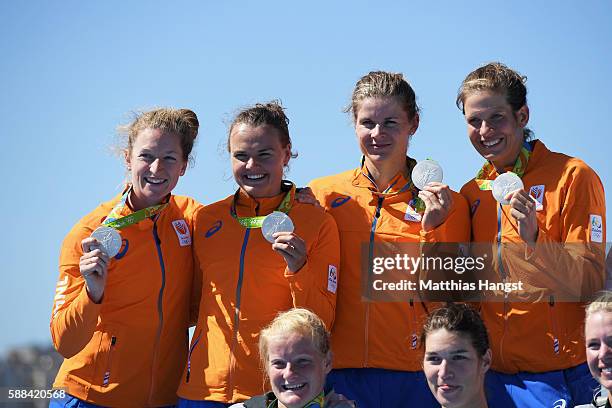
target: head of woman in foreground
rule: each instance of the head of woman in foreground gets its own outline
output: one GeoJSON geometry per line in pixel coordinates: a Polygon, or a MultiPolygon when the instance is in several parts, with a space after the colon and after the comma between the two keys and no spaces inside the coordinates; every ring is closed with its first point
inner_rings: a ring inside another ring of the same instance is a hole
{"type": "Polygon", "coordinates": [[[324,392],[326,377],[332,367],[330,345],[330,335],[321,319],[315,314],[306,309],[300,308],[296,308],[280,313],[268,326],[261,331],[259,342],[259,351],[265,373],[269,378],[272,390],[278,400],[278,406],[288,408],[301,408],[324,392]]]}
{"type": "Polygon", "coordinates": [[[160,108],[137,114],[131,123],[118,129],[126,136],[126,146],[122,149],[132,188],[128,197],[128,202],[133,210],[138,210],[161,203],[164,198],[169,195],[177,184],[180,176],[184,175],[196,137],[198,133],[199,123],[196,115],[193,111],[185,109],[160,108]]]}
{"type": "Polygon", "coordinates": [[[227,146],[231,157],[233,176],[242,191],[255,198],[272,197],[281,193],[281,185],[284,167],[288,165],[290,159],[297,156],[291,154],[291,141],[288,128],[289,120],[284,112],[284,108],[276,100],[264,104],[259,103],[241,110],[235,117],[230,126],[227,146]]]}
{"type": "Polygon", "coordinates": [[[503,64],[498,62],[492,62],[480,67],[468,74],[462,83],[456,101],[457,107],[463,111],[467,125],[467,133],[472,144],[479,154],[499,168],[512,166],[518,156],[524,140],[528,139],[531,135],[531,131],[526,127],[529,120],[529,112],[527,101],[526,77],[503,64]]]}
{"type": "Polygon", "coordinates": [[[410,138],[417,130],[419,123],[419,109],[416,103],[415,93],[411,86],[403,77],[402,73],[392,73],[381,71],[373,71],[359,79],[354,88],[350,106],[345,110],[351,113],[354,121],[356,135],[367,165],[383,166],[387,163],[393,163],[399,165],[405,165],[406,155],[410,138]]]}
{"type": "Polygon", "coordinates": [[[484,385],[485,374],[491,365],[491,352],[486,328],[478,313],[467,305],[450,303],[446,306],[436,310],[430,315],[423,329],[422,342],[425,346],[425,351],[423,365],[425,375],[431,391],[438,402],[445,408],[472,408],[487,407],[484,385]]]}
{"type": "Polygon", "coordinates": [[[612,291],[604,291],[591,303],[586,308],[585,332],[587,364],[593,377],[600,383],[603,388],[612,391],[612,291]]]}

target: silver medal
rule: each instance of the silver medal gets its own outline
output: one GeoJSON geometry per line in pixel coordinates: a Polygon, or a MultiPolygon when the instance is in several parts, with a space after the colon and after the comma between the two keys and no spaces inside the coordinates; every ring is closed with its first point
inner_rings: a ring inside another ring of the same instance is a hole
{"type": "Polygon", "coordinates": [[[294,225],[292,221],[288,215],[279,211],[275,211],[270,214],[264,218],[261,229],[264,237],[269,243],[274,243],[276,239],[271,236],[277,232],[285,232],[290,233],[294,231],[294,225]]]}
{"type": "Polygon", "coordinates": [[[106,226],[99,226],[90,236],[94,238],[102,245],[102,251],[106,253],[111,259],[116,256],[120,249],[122,244],[122,240],[120,234],[116,229],[106,226]]]}
{"type": "Polygon", "coordinates": [[[498,176],[492,183],[492,192],[493,196],[500,204],[508,206],[509,202],[503,198],[510,193],[514,191],[519,190],[524,188],[523,182],[518,175],[512,172],[507,172],[498,176]]]}
{"type": "Polygon", "coordinates": [[[442,182],[443,178],[443,171],[441,166],[437,162],[433,160],[427,159],[418,162],[413,169],[411,177],[413,183],[419,190],[423,190],[426,185],[431,182],[442,182]]]}

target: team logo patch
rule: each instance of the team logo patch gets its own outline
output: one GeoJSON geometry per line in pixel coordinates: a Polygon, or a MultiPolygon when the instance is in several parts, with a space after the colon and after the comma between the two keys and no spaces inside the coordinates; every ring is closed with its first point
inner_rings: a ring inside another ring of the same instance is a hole
{"type": "Polygon", "coordinates": [[[553,403],[553,408],[565,408],[567,407],[567,403],[565,399],[559,399],[553,403]]]}
{"type": "Polygon", "coordinates": [[[176,220],[171,222],[179,240],[180,246],[189,246],[192,242],[188,226],[184,220],[176,220]]]}
{"type": "Polygon", "coordinates": [[[594,242],[602,243],[603,239],[603,227],[602,218],[600,215],[592,214],[590,216],[590,233],[591,241],[594,242]]]}
{"type": "Polygon", "coordinates": [[[338,278],[337,271],[337,267],[333,265],[328,265],[328,281],[327,290],[332,293],[336,293],[337,289],[338,278]]]}
{"type": "Polygon", "coordinates": [[[413,222],[420,222],[422,218],[421,214],[418,213],[412,206],[408,204],[404,218],[404,220],[410,221],[413,222]]]}
{"type": "Polygon", "coordinates": [[[544,185],[535,185],[537,186],[532,186],[530,189],[529,194],[533,199],[536,203],[536,211],[540,211],[544,208],[543,204],[544,196],[544,185]]]}

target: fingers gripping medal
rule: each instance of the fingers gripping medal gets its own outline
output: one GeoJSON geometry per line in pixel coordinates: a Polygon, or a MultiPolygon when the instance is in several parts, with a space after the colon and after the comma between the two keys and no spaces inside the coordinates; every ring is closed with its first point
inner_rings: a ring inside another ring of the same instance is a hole
{"type": "Polygon", "coordinates": [[[268,242],[273,243],[275,242],[275,238],[272,235],[277,232],[286,232],[290,233],[294,231],[294,225],[292,221],[288,215],[279,211],[275,211],[270,214],[264,218],[261,227],[262,233],[264,237],[268,242]]]}
{"type": "Polygon", "coordinates": [[[411,176],[413,184],[421,191],[428,183],[433,182],[442,182],[443,178],[443,171],[441,166],[434,160],[427,159],[421,161],[416,164],[412,171],[412,175],[411,176]]]}
{"type": "Polygon", "coordinates": [[[508,205],[510,201],[503,198],[510,193],[517,190],[523,189],[524,187],[523,183],[520,177],[516,174],[512,172],[507,172],[498,176],[492,183],[492,192],[493,196],[499,203],[503,205],[508,205]]]}
{"type": "Polygon", "coordinates": [[[106,226],[99,226],[90,236],[94,238],[101,244],[103,251],[111,258],[117,255],[120,249],[122,244],[122,240],[120,235],[118,231],[114,228],[106,226]]]}

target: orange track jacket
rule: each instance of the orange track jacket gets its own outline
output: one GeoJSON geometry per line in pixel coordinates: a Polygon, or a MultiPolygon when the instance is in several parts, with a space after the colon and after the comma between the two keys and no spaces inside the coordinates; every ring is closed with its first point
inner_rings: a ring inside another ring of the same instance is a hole
{"type": "MultiPolygon", "coordinates": [[[[427,314],[427,305],[409,298],[404,302],[369,302],[362,300],[361,276],[362,272],[362,247],[378,242],[468,242],[470,234],[469,214],[467,204],[461,195],[452,191],[454,204],[447,221],[429,233],[422,231],[420,222],[405,220],[408,201],[413,197],[411,191],[401,191],[408,181],[400,173],[396,176],[385,194],[377,193],[375,185],[365,173],[366,167],[362,167],[335,175],[313,180],[310,185],[317,199],[335,219],[340,233],[342,278],[339,289],[335,323],[332,333],[332,349],[334,353],[334,368],[362,368],[369,367],[408,371],[422,371],[422,351],[416,341],[427,314]]],[[[416,163],[413,159],[407,159],[410,172],[416,163]]]]}
{"type": "MultiPolygon", "coordinates": [[[[293,202],[289,215],[295,226],[295,233],[305,241],[307,248],[307,262],[295,275],[288,271],[283,257],[274,251],[259,229],[245,229],[233,218],[230,211],[234,195],[223,200],[205,207],[197,213],[194,229],[194,250],[196,266],[202,274],[201,302],[198,322],[190,348],[188,360],[178,393],[180,397],[192,400],[231,402],[242,401],[261,393],[267,388],[259,362],[258,343],[259,333],[279,312],[295,307],[306,307],[321,317],[329,328],[334,320],[339,259],[339,243],[338,232],[333,218],[316,206],[293,202]]],[[[277,208],[285,195],[256,200],[241,192],[237,198],[236,211],[239,217],[248,217],[269,214],[277,208]]]]}
{"type": "MultiPolygon", "coordinates": [[[[604,277],[605,229],[605,198],[602,184],[597,174],[581,160],[548,150],[542,142],[536,140],[523,177],[524,189],[541,202],[542,208],[536,212],[539,229],[535,252],[511,266],[506,256],[502,264],[509,281],[530,280],[545,282],[549,278],[556,287],[591,293],[603,288],[604,277]]],[[[575,366],[586,361],[583,334],[584,304],[573,302],[556,302],[554,296],[547,301],[534,303],[504,302],[482,302],[481,313],[489,332],[493,354],[493,369],[506,373],[515,373],[519,371],[542,372],[564,369],[575,366]]],[[[481,191],[475,181],[471,180],[464,185],[460,192],[467,198],[472,214],[472,241],[478,243],[497,243],[499,253],[503,254],[502,243],[522,243],[516,221],[510,214],[510,207],[498,205],[490,191],[481,191]]],[[[496,273],[503,273],[496,267],[496,273]]]]}
{"type": "Polygon", "coordinates": [[[101,205],[75,225],[64,240],[60,258],[60,270],[50,327],[54,346],[65,358],[54,383],[54,387],[65,387],[69,394],[98,405],[114,407],[125,406],[168,406],[177,402],[176,391],[187,356],[191,290],[194,284],[193,262],[191,241],[192,217],[199,204],[187,197],[171,196],[168,206],[155,216],[119,230],[124,244],[119,253],[110,263],[104,295],[100,304],[92,303],[86,291],[86,285],[79,271],[79,259],[82,255],[81,241],[100,225],[120,198],[120,196],[101,205]]]}

